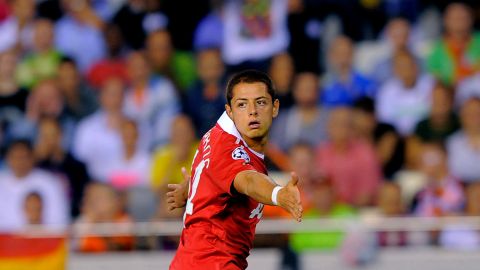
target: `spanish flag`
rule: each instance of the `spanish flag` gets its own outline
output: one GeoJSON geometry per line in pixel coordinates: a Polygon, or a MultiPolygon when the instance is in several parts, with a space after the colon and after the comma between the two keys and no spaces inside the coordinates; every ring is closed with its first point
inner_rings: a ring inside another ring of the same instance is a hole
{"type": "Polygon", "coordinates": [[[18,235],[0,234],[0,270],[62,270],[66,269],[66,264],[67,250],[65,238],[61,237],[53,238],[31,238],[18,235]]]}

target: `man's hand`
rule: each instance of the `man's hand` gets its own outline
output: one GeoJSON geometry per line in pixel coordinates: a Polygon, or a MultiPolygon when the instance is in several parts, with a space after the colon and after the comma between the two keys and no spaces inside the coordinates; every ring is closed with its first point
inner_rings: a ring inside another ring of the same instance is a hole
{"type": "Polygon", "coordinates": [[[278,205],[288,211],[292,216],[294,218],[299,222],[301,222],[303,210],[301,203],[300,197],[300,193],[297,185],[299,180],[298,176],[293,171],[291,174],[291,179],[285,187],[281,189],[278,193],[277,198],[278,205]]]}
{"type": "Polygon", "coordinates": [[[190,175],[186,172],[186,168],[182,167],[182,173],[184,178],[184,182],[180,184],[168,184],[168,189],[170,189],[170,191],[166,193],[167,197],[168,211],[172,211],[179,208],[183,208],[186,204],[186,203],[188,196],[188,187],[190,179],[190,175]]]}

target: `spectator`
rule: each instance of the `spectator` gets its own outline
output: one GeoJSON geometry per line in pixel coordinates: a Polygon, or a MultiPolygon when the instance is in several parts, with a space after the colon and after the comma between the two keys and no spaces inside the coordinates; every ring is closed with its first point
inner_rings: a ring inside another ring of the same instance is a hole
{"type": "Polygon", "coordinates": [[[133,120],[125,119],[121,125],[120,129],[121,139],[122,137],[123,150],[122,155],[115,158],[112,162],[107,181],[114,187],[121,190],[137,186],[147,186],[151,182],[149,173],[150,169],[150,157],[149,153],[139,148],[139,137],[137,125],[133,120]]]}
{"type": "MultiPolygon", "coordinates": [[[[393,65],[393,61],[394,55],[400,51],[405,50],[409,50],[410,48],[409,44],[411,27],[409,21],[403,18],[394,18],[387,23],[386,30],[386,34],[388,45],[388,54],[376,64],[372,75],[375,80],[378,84],[383,84],[390,78],[394,76],[393,65]]],[[[417,58],[416,59],[418,63],[420,63],[417,58]]]]}
{"type": "MultiPolygon", "coordinates": [[[[385,182],[379,190],[377,201],[378,206],[379,210],[381,216],[386,217],[402,217],[405,213],[405,206],[402,200],[401,188],[397,184],[390,182],[385,182]]],[[[406,246],[408,243],[408,235],[406,231],[377,231],[377,237],[378,245],[382,247],[391,246],[406,246]]]]}
{"type": "MultiPolygon", "coordinates": [[[[299,183],[299,187],[303,210],[307,211],[315,207],[313,202],[315,201],[314,194],[315,187],[319,182],[323,180],[315,166],[315,155],[314,148],[307,143],[298,142],[289,149],[287,158],[289,170],[295,171],[301,181],[299,183]]],[[[290,214],[281,208],[265,205],[263,211],[263,217],[276,217],[289,218],[290,214]]]]}
{"type": "MultiPolygon", "coordinates": [[[[469,251],[478,250],[480,247],[480,235],[479,231],[472,227],[471,224],[459,223],[457,224],[451,224],[442,230],[439,237],[439,242],[442,247],[449,249],[453,249],[469,251]]],[[[480,183],[474,183],[466,187],[466,201],[465,214],[468,216],[475,217],[480,215],[480,183]]]]}
{"type": "Polygon", "coordinates": [[[159,190],[162,195],[166,193],[167,189],[167,184],[180,183],[184,180],[181,172],[181,168],[184,167],[189,171],[191,166],[190,166],[197,149],[198,143],[195,137],[194,128],[190,118],[184,115],[178,115],[172,123],[170,138],[170,142],[156,150],[153,156],[153,163],[151,169],[152,186],[156,189],[159,190]]]}
{"type": "Polygon", "coordinates": [[[429,217],[442,216],[461,212],[464,202],[464,195],[462,187],[455,177],[453,177],[448,168],[446,150],[442,144],[433,142],[435,143],[427,143],[423,144],[420,159],[420,171],[428,178],[428,185],[416,196],[417,204],[413,212],[418,216],[429,217]]]}
{"type": "Polygon", "coordinates": [[[462,128],[448,138],[447,143],[449,167],[453,175],[454,175],[463,181],[469,183],[478,181],[480,178],[480,156],[480,98],[469,98],[462,106],[460,110],[460,120],[462,128]]]}
{"type": "Polygon", "coordinates": [[[89,86],[85,82],[82,77],[75,61],[68,57],[62,57],[59,67],[57,79],[59,87],[65,100],[66,106],[66,114],[72,117],[77,122],[94,112],[98,106],[97,96],[89,86]]]}
{"type": "Polygon", "coordinates": [[[293,97],[295,101],[294,106],[287,110],[282,111],[276,121],[274,121],[271,132],[271,143],[278,148],[285,152],[297,142],[302,141],[316,147],[323,141],[327,140],[327,133],[325,124],[328,114],[328,112],[317,105],[318,97],[319,96],[318,77],[316,74],[309,72],[302,72],[295,76],[293,87],[293,97]]]}
{"type": "Polygon", "coordinates": [[[328,69],[322,84],[323,90],[320,99],[322,104],[327,107],[344,106],[352,105],[355,100],[364,96],[374,97],[376,85],[370,80],[353,69],[353,54],[354,50],[352,42],[348,37],[340,36],[334,40],[330,46],[328,54],[328,69]]]}
{"type": "Polygon", "coordinates": [[[124,112],[131,118],[138,122],[140,133],[142,140],[149,149],[159,145],[165,144],[168,140],[170,127],[174,117],[180,110],[180,104],[175,90],[172,84],[167,78],[159,76],[154,76],[152,73],[146,57],[142,52],[132,52],[127,59],[127,67],[131,85],[126,94],[124,104],[124,112]]]}
{"type": "Polygon", "coordinates": [[[448,5],[444,13],[444,24],[445,32],[443,38],[437,41],[428,59],[427,64],[428,70],[444,83],[452,85],[457,83],[466,77],[473,74],[478,68],[478,64],[480,60],[480,35],[473,32],[473,19],[472,10],[465,4],[456,2],[448,5]]]}
{"type": "Polygon", "coordinates": [[[316,161],[317,167],[326,179],[330,180],[334,189],[337,193],[340,202],[344,202],[357,207],[366,206],[372,204],[379,184],[381,180],[381,169],[373,148],[371,145],[353,136],[351,130],[353,129],[352,116],[352,110],[345,107],[339,107],[331,111],[329,116],[327,129],[329,140],[320,145],[317,151],[316,161]]]}
{"type": "Polygon", "coordinates": [[[175,51],[173,45],[170,33],[164,29],[151,32],[147,37],[146,44],[146,52],[154,74],[167,77],[172,81],[179,90],[185,90],[192,86],[196,79],[196,73],[194,60],[192,55],[189,53],[179,51],[175,51]]]}
{"type": "Polygon", "coordinates": [[[63,1],[64,9],[68,12],[56,23],[55,34],[55,42],[56,48],[64,54],[74,58],[82,74],[85,74],[95,62],[105,57],[106,53],[105,43],[101,31],[104,25],[103,21],[96,15],[89,1],[83,2],[83,5],[77,6],[75,1],[63,1]]]}
{"type": "Polygon", "coordinates": [[[39,81],[56,76],[61,57],[61,54],[53,47],[54,33],[54,26],[52,22],[47,19],[38,19],[33,22],[33,47],[19,65],[17,69],[17,77],[20,85],[25,88],[30,89],[36,85],[39,81]]]}
{"type": "Polygon", "coordinates": [[[42,216],[44,225],[51,228],[62,228],[68,224],[68,211],[69,203],[62,185],[61,180],[53,175],[34,167],[34,159],[32,147],[28,141],[17,140],[11,143],[6,154],[7,168],[0,171],[0,203],[0,228],[4,231],[13,231],[21,229],[27,225],[27,220],[24,214],[24,201],[27,195],[32,192],[38,192],[44,200],[44,212],[42,216]]]}
{"type": "Polygon", "coordinates": [[[122,206],[119,195],[113,188],[106,184],[100,183],[92,183],[87,188],[84,200],[83,200],[81,216],[75,221],[75,225],[81,229],[82,236],[79,240],[75,248],[82,252],[94,252],[96,253],[110,251],[119,251],[132,250],[134,243],[134,239],[128,231],[113,231],[117,234],[113,236],[107,236],[97,235],[92,229],[93,226],[103,223],[129,224],[131,221],[130,217],[122,210],[122,206]]]}
{"type": "Polygon", "coordinates": [[[360,139],[374,147],[378,158],[381,164],[384,177],[391,180],[395,173],[404,167],[404,157],[405,145],[404,141],[392,125],[379,122],[375,117],[375,105],[373,99],[366,97],[358,99],[354,104],[353,109],[353,118],[354,132],[360,139]]]}
{"type": "MultiPolygon", "coordinates": [[[[299,183],[301,192],[303,209],[306,211],[317,208],[316,204],[315,192],[317,185],[323,180],[320,175],[317,168],[315,166],[315,148],[310,145],[306,143],[299,142],[290,148],[289,153],[289,160],[291,169],[296,172],[297,176],[303,180],[299,183]]],[[[271,207],[278,210],[279,208],[275,207],[271,207]]]]}
{"type": "Polygon", "coordinates": [[[188,90],[186,99],[185,110],[191,118],[195,126],[197,137],[201,137],[211,128],[215,125],[218,119],[224,111],[226,102],[224,94],[224,84],[225,68],[221,58],[220,50],[211,48],[213,49],[205,49],[197,52],[197,71],[199,78],[193,87],[188,90]]]}
{"type": "Polygon", "coordinates": [[[117,25],[111,23],[107,24],[103,32],[104,38],[106,44],[107,54],[106,58],[100,60],[94,63],[87,75],[87,79],[90,84],[97,89],[110,77],[118,77],[127,81],[127,72],[125,62],[123,58],[126,50],[122,33],[117,25]]]}
{"type": "Polygon", "coordinates": [[[100,93],[100,107],[97,111],[80,122],[77,129],[72,147],[72,151],[75,157],[86,164],[88,172],[92,180],[106,182],[110,166],[110,162],[123,154],[120,132],[121,125],[124,120],[124,115],[122,111],[122,106],[124,98],[124,85],[120,78],[110,78],[104,84],[100,93]]]}
{"type": "Polygon", "coordinates": [[[457,116],[453,111],[453,89],[449,86],[438,83],[434,87],[431,96],[431,109],[430,114],[416,125],[414,133],[412,137],[408,138],[407,149],[407,153],[408,159],[407,163],[415,167],[418,160],[418,150],[419,152],[421,142],[438,141],[444,142],[447,138],[447,137],[455,132],[461,127],[457,116]]]}
{"type": "Polygon", "coordinates": [[[32,33],[33,21],[35,14],[35,0],[14,0],[10,2],[11,14],[0,25],[0,36],[2,37],[0,40],[0,53],[10,49],[15,49],[17,53],[21,53],[32,48],[32,33]]]}
{"type": "MultiPolygon", "coordinates": [[[[313,207],[305,211],[304,216],[306,219],[325,218],[346,218],[355,216],[355,210],[350,206],[336,201],[336,196],[334,188],[327,182],[317,183],[312,187],[313,199],[313,207]]],[[[296,232],[290,235],[290,243],[293,249],[298,252],[302,252],[308,250],[330,250],[340,247],[344,237],[344,232],[339,230],[337,231],[330,231],[319,233],[296,232]]]]}
{"type": "Polygon", "coordinates": [[[222,48],[223,58],[227,65],[233,66],[237,66],[243,63],[243,67],[251,67],[266,70],[266,60],[278,53],[286,50],[289,42],[289,35],[287,25],[287,0],[279,0],[270,2],[254,1],[229,1],[225,3],[223,10],[224,25],[223,32],[223,44],[222,48]]]}
{"type": "Polygon", "coordinates": [[[75,121],[66,113],[65,102],[56,82],[56,81],[49,79],[38,83],[28,98],[26,112],[23,118],[13,124],[7,132],[13,138],[25,138],[33,141],[38,129],[39,120],[43,117],[50,117],[58,119],[64,131],[63,142],[64,147],[69,147],[72,141],[73,133],[75,126],[75,121]]]}
{"type": "Polygon", "coordinates": [[[456,88],[455,95],[455,107],[458,108],[467,100],[472,97],[480,97],[480,71],[479,71],[473,75],[462,80],[461,80],[456,88]]]}
{"type": "Polygon", "coordinates": [[[28,225],[42,225],[43,223],[43,215],[44,209],[43,211],[44,205],[43,200],[40,194],[36,192],[31,192],[25,197],[24,204],[24,213],[27,226],[28,225]]]}
{"type": "Polygon", "coordinates": [[[203,18],[199,21],[195,30],[194,35],[193,42],[193,46],[195,51],[203,50],[209,48],[221,48],[223,44],[223,19],[222,10],[224,4],[222,0],[210,0],[211,5],[211,9],[209,13],[203,18]]]}
{"type": "Polygon", "coordinates": [[[62,140],[63,132],[59,122],[53,118],[42,118],[39,123],[38,133],[36,143],[34,149],[35,158],[39,167],[60,177],[68,183],[68,193],[70,197],[70,214],[72,218],[77,217],[80,211],[80,204],[83,197],[85,187],[90,180],[85,166],[86,165],[74,158],[70,152],[65,150],[62,145],[62,140]]]}
{"type": "Polygon", "coordinates": [[[430,97],[434,82],[428,75],[421,75],[414,57],[409,51],[401,51],[396,54],[393,60],[395,77],[388,80],[381,88],[378,94],[376,102],[376,108],[377,118],[381,121],[393,125],[402,136],[407,136],[412,134],[417,123],[427,115],[430,109],[430,97]]]}
{"type": "Polygon", "coordinates": [[[168,78],[173,81],[175,81],[175,79],[172,68],[172,61],[174,50],[170,34],[167,30],[159,30],[149,34],[146,40],[146,49],[147,59],[149,60],[152,70],[154,73],[168,78]]]}
{"type": "Polygon", "coordinates": [[[405,205],[402,200],[402,194],[400,186],[398,184],[391,182],[384,182],[379,190],[377,198],[377,203],[380,215],[387,217],[399,217],[404,215],[406,211],[405,205]]]}
{"type": "Polygon", "coordinates": [[[443,141],[450,135],[459,129],[460,127],[459,119],[453,110],[453,89],[448,86],[440,84],[436,84],[433,89],[431,96],[431,108],[429,116],[417,124],[414,134],[423,141],[433,141],[438,140],[443,141]]]}
{"type": "Polygon", "coordinates": [[[17,83],[14,76],[17,59],[17,54],[12,50],[0,53],[0,83],[0,108],[0,148],[8,139],[6,135],[2,136],[2,131],[6,132],[10,127],[10,126],[21,120],[26,108],[26,101],[29,93],[24,89],[20,88],[17,83]]]}
{"type": "Polygon", "coordinates": [[[280,106],[281,110],[284,110],[290,108],[294,102],[291,89],[293,80],[295,73],[295,69],[293,60],[291,56],[287,53],[279,53],[272,57],[268,73],[272,79],[276,88],[277,99],[278,98],[280,102],[280,106]]]}

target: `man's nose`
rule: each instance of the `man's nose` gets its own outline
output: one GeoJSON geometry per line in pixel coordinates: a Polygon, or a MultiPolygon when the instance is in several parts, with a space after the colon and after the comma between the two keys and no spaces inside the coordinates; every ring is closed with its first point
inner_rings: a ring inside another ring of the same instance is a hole
{"type": "Polygon", "coordinates": [[[256,106],[252,104],[252,105],[249,106],[249,115],[252,116],[256,116],[257,114],[256,106]]]}

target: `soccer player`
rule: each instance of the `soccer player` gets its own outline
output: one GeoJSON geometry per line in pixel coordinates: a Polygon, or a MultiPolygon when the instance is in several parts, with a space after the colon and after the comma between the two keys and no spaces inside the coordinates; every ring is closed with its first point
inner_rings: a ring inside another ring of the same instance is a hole
{"type": "Polygon", "coordinates": [[[301,221],[302,209],[298,187],[298,177],[293,172],[287,185],[283,187],[277,185],[267,175],[263,154],[272,120],[278,115],[279,101],[275,97],[275,93],[271,79],[264,73],[252,70],[247,70],[234,75],[228,83],[226,91],[227,104],[225,106],[226,110],[214,127],[203,136],[192,165],[192,176],[185,184],[169,185],[172,191],[166,194],[170,209],[186,206],[184,217],[184,226],[177,252],[170,266],[170,270],[213,269],[232,270],[246,269],[247,265],[246,259],[252,246],[256,225],[261,217],[264,204],[277,205],[287,210],[297,221],[301,221]]]}

